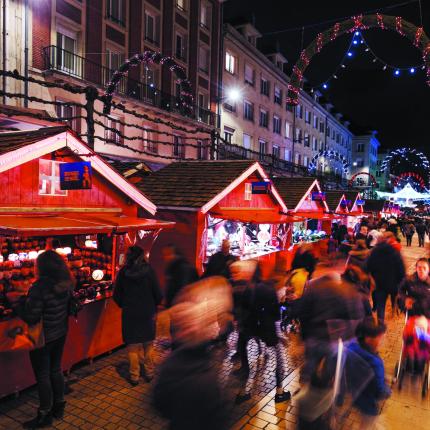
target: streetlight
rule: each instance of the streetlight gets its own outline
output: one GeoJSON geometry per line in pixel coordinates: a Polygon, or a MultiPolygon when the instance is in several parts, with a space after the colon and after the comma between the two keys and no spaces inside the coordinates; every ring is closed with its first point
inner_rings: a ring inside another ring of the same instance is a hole
{"type": "Polygon", "coordinates": [[[242,98],[242,90],[237,87],[231,87],[227,89],[225,99],[230,102],[233,103],[235,103],[241,100],[242,98]]]}

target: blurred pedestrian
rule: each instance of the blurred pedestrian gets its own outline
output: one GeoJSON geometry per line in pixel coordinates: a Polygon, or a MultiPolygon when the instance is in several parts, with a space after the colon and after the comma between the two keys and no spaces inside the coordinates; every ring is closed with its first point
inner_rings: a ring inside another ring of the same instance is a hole
{"type": "Polygon", "coordinates": [[[366,272],[367,270],[367,260],[370,254],[370,250],[366,247],[366,241],[363,239],[357,239],[355,245],[348,255],[348,259],[345,265],[353,265],[357,266],[361,269],[366,272]]]}
{"type": "Polygon", "coordinates": [[[383,235],[387,228],[386,224],[380,224],[376,229],[376,227],[369,232],[367,240],[367,244],[369,248],[374,248],[378,242],[382,239],[383,235]]]}
{"type": "Polygon", "coordinates": [[[125,263],[116,276],[113,298],[122,311],[122,334],[123,340],[127,347],[129,362],[130,383],[134,386],[138,385],[140,376],[140,364],[142,361],[146,381],[152,380],[154,374],[153,345],[156,332],[156,310],[162,299],[162,294],[154,271],[150,265],[145,261],[143,249],[138,246],[131,246],[127,251],[125,263]]]}
{"type": "Polygon", "coordinates": [[[363,307],[364,316],[368,317],[372,316],[372,308],[370,302],[370,294],[373,288],[373,281],[371,277],[363,270],[358,266],[350,264],[346,266],[344,273],[341,276],[343,282],[349,285],[344,288],[354,288],[360,295],[363,307]]]}
{"type": "Polygon", "coordinates": [[[388,398],[391,394],[391,390],[385,381],[385,373],[383,361],[379,355],[378,350],[386,329],[383,323],[376,324],[372,318],[367,318],[357,326],[356,335],[357,341],[352,342],[347,348],[351,353],[355,354],[365,361],[373,371],[373,378],[366,384],[364,388],[355,400],[354,405],[359,411],[362,417],[361,422],[360,429],[370,429],[376,417],[380,412],[377,401],[388,398]]]}
{"type": "Polygon", "coordinates": [[[167,308],[171,307],[177,294],[186,286],[198,280],[198,274],[196,268],[188,262],[175,245],[171,244],[164,247],[162,252],[166,267],[165,273],[166,277],[165,302],[167,308]]]}
{"type": "Polygon", "coordinates": [[[422,220],[418,220],[420,221],[416,224],[416,230],[418,237],[419,243],[419,247],[424,247],[425,239],[425,235],[427,230],[425,225],[423,221],[422,220]]]}
{"type": "Polygon", "coordinates": [[[335,273],[331,273],[310,281],[300,301],[298,314],[301,325],[302,336],[305,343],[305,363],[302,369],[301,376],[301,382],[309,382],[312,375],[321,359],[329,353],[331,342],[340,338],[348,340],[351,336],[351,330],[364,316],[363,299],[354,287],[346,288],[340,276],[335,273]]]}
{"type": "MultiPolygon", "coordinates": [[[[291,398],[289,391],[284,391],[283,386],[284,372],[283,357],[284,353],[276,331],[276,323],[280,318],[280,306],[275,288],[271,281],[263,281],[253,274],[242,297],[242,319],[238,343],[238,351],[241,361],[241,370],[245,377],[249,377],[250,369],[247,351],[247,346],[249,341],[254,338],[262,341],[268,348],[274,348],[276,360],[276,386],[275,403],[283,402],[291,398]]],[[[241,393],[238,394],[235,402],[240,403],[251,398],[249,383],[247,383],[241,393]]],[[[255,271],[258,266],[255,261],[255,271]]]]}
{"type": "Polygon", "coordinates": [[[43,320],[44,347],[30,351],[30,360],[37,384],[40,405],[38,409],[37,417],[23,424],[24,428],[34,429],[51,426],[53,418],[62,418],[65,410],[64,389],[64,379],[61,364],[64,346],[68,330],[69,310],[69,304],[74,287],[74,280],[63,258],[54,251],[48,250],[38,256],[36,262],[37,279],[30,289],[26,297],[22,298],[16,308],[17,313],[27,324],[33,325],[43,320]]]}
{"type": "Polygon", "coordinates": [[[403,229],[406,239],[406,246],[409,247],[411,246],[412,242],[413,235],[415,234],[415,227],[412,221],[410,220],[406,222],[403,229]]]}
{"type": "Polygon", "coordinates": [[[396,242],[392,233],[388,232],[384,235],[384,240],[377,244],[371,252],[367,262],[367,268],[369,273],[373,278],[375,282],[375,288],[373,296],[375,301],[374,305],[377,312],[378,319],[383,322],[385,318],[385,310],[387,297],[391,295],[392,305],[394,310],[396,298],[400,284],[403,280],[405,276],[405,269],[403,260],[399,250],[394,246],[392,242],[396,242]]]}
{"type": "Polygon", "coordinates": [[[368,231],[368,226],[365,224],[361,224],[358,232],[355,236],[355,240],[364,240],[365,242],[367,241],[368,231]]]}
{"type": "Polygon", "coordinates": [[[205,271],[203,277],[218,276],[223,276],[227,279],[231,278],[230,277],[230,266],[233,262],[239,259],[230,253],[230,241],[225,238],[222,242],[221,250],[211,256],[209,260],[205,271]]]}

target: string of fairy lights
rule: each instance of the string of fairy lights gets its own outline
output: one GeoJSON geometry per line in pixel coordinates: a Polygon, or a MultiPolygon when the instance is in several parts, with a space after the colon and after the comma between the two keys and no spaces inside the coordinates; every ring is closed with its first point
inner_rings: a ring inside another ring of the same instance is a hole
{"type": "Polygon", "coordinates": [[[381,58],[370,45],[361,31],[355,31],[347,48],[341,60],[329,78],[312,87],[312,92],[316,89],[324,90],[328,90],[333,80],[337,80],[342,72],[349,68],[352,60],[358,55],[361,54],[367,55],[376,68],[381,70],[390,72],[397,78],[406,74],[413,76],[421,71],[426,69],[425,63],[423,63],[406,66],[393,65],[381,58]]]}

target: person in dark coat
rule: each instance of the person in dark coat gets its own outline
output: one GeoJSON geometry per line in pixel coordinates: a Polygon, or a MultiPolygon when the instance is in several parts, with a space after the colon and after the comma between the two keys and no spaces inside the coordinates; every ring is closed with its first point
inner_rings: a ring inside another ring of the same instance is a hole
{"type": "Polygon", "coordinates": [[[181,254],[175,245],[167,245],[163,250],[163,258],[167,265],[165,273],[166,277],[165,303],[167,308],[170,308],[179,292],[186,286],[198,280],[199,278],[196,268],[189,263],[181,254]]]}
{"type": "Polygon", "coordinates": [[[237,257],[230,254],[230,241],[226,239],[222,241],[222,246],[220,251],[212,255],[209,260],[203,277],[218,276],[223,276],[227,279],[231,278],[230,277],[230,265],[237,260],[237,257]]]}
{"type": "Polygon", "coordinates": [[[407,244],[406,246],[409,247],[411,246],[412,242],[413,235],[415,234],[415,227],[412,221],[408,221],[404,226],[403,230],[405,235],[407,244]]]}
{"type": "Polygon", "coordinates": [[[27,296],[22,298],[16,308],[18,314],[28,325],[34,325],[42,319],[45,345],[41,348],[30,351],[30,360],[37,383],[40,404],[36,418],[24,423],[24,428],[39,428],[51,425],[53,417],[62,419],[65,407],[64,394],[64,380],[61,365],[64,346],[68,330],[69,308],[69,303],[74,287],[74,281],[64,259],[54,251],[48,250],[38,256],[36,261],[37,279],[30,289],[27,296]]]}
{"type": "Polygon", "coordinates": [[[336,340],[339,336],[346,340],[351,338],[355,324],[365,316],[362,297],[356,289],[350,283],[346,283],[336,274],[328,274],[310,281],[300,301],[297,311],[297,316],[300,321],[302,334],[305,344],[305,364],[302,369],[301,378],[302,382],[309,382],[318,364],[330,351],[330,342],[336,340]]]}
{"type": "Polygon", "coordinates": [[[138,385],[140,374],[140,362],[142,358],[146,378],[148,381],[152,379],[154,370],[153,355],[153,342],[156,332],[156,310],[162,299],[161,291],[154,271],[150,265],[145,261],[143,249],[137,246],[131,246],[127,251],[125,264],[120,270],[116,278],[113,299],[122,310],[122,333],[123,341],[127,346],[129,361],[130,381],[132,385],[138,385]]]}
{"type": "MultiPolygon", "coordinates": [[[[389,243],[391,233],[387,233],[387,239],[377,244],[373,249],[368,259],[367,264],[368,273],[373,277],[375,284],[375,290],[373,295],[376,307],[378,319],[383,322],[385,318],[385,314],[386,300],[389,295],[393,297],[397,296],[399,287],[405,276],[405,269],[403,260],[399,250],[389,243]]],[[[396,301],[392,299],[392,303],[396,301]]]]}
{"type": "Polygon", "coordinates": [[[424,247],[425,239],[425,235],[427,230],[426,226],[422,220],[416,224],[416,231],[418,235],[419,243],[419,247],[424,247]]]}
{"type": "Polygon", "coordinates": [[[424,315],[425,317],[430,319],[430,288],[429,261],[425,258],[420,258],[416,264],[416,272],[412,275],[406,278],[400,287],[399,302],[400,308],[404,311],[408,311],[408,316],[419,316],[424,315]]]}

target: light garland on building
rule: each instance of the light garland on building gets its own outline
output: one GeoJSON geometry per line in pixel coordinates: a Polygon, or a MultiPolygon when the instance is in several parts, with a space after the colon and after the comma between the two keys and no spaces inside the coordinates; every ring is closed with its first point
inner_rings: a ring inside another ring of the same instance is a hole
{"type": "Polygon", "coordinates": [[[121,79],[128,74],[131,67],[135,67],[143,63],[146,66],[152,64],[158,64],[166,66],[170,71],[176,75],[176,81],[180,86],[181,90],[180,95],[180,102],[185,111],[192,112],[193,97],[191,84],[187,77],[184,69],[176,63],[172,57],[164,56],[160,52],[146,51],[144,53],[136,54],[124,62],[114,73],[109,83],[107,84],[104,96],[104,103],[103,114],[110,114],[112,104],[113,94],[121,79]]]}
{"type": "Polygon", "coordinates": [[[393,186],[395,187],[399,186],[399,183],[404,180],[408,181],[409,180],[411,179],[423,189],[425,189],[426,188],[424,179],[418,173],[408,171],[410,172],[405,172],[396,177],[393,182],[393,186]]]}
{"type": "Polygon", "coordinates": [[[317,160],[322,157],[333,161],[337,161],[342,163],[342,168],[344,173],[347,174],[350,165],[349,165],[348,161],[343,155],[336,151],[332,150],[322,150],[314,156],[311,160],[309,164],[308,169],[310,172],[317,169],[317,160]]]}

